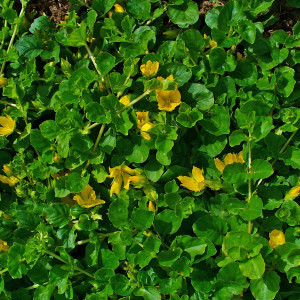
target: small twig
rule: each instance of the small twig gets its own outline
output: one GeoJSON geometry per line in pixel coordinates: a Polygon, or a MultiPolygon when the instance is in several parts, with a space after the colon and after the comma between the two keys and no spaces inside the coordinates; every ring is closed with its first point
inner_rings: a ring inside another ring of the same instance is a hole
{"type": "Polygon", "coordinates": [[[150,94],[152,90],[148,90],[146,91],[135,99],[126,105],[120,110],[117,113],[119,114],[129,107],[136,103],[146,96],[146,95],[150,94]]]}
{"type": "Polygon", "coordinates": [[[44,252],[49,255],[66,264],[74,267],[74,269],[94,279],[96,278],[91,274],[88,272],[80,268],[75,265],[73,265],[68,262],[64,261],[61,257],[57,255],[53,252],[49,250],[45,250],[44,252]]]}
{"type": "MultiPolygon", "coordinates": [[[[7,54],[9,53],[10,49],[12,46],[16,35],[18,30],[19,24],[17,24],[19,23],[15,24],[14,30],[12,35],[6,52],[7,52],[7,54]]],[[[0,72],[0,76],[2,75],[6,64],[7,60],[5,59],[2,64],[2,66],[0,72]]],[[[20,12],[19,17],[21,17],[24,12],[25,8],[26,7],[22,5],[22,8],[20,12]]]]}
{"type": "MultiPolygon", "coordinates": [[[[286,149],[293,138],[298,131],[300,129],[298,129],[292,133],[290,137],[283,146],[279,152],[279,154],[282,154],[286,149]]],[[[263,179],[260,179],[257,184],[256,187],[257,189],[258,187],[258,186],[262,183],[263,179]]],[[[276,163],[278,159],[275,159],[271,164],[272,168],[273,167],[275,163],[276,163]]]]}
{"type": "MultiPolygon", "coordinates": [[[[251,133],[249,132],[248,150],[248,174],[250,175],[252,172],[252,159],[251,142],[251,133]]],[[[250,202],[252,197],[252,181],[251,176],[249,176],[248,183],[248,197],[247,201],[250,202]]],[[[248,223],[248,233],[250,233],[251,235],[252,227],[251,220],[249,220],[248,223]]]]}

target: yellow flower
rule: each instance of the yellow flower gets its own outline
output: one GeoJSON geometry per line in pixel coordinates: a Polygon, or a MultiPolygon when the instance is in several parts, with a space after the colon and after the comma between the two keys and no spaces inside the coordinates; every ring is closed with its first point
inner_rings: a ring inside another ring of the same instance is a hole
{"type": "Polygon", "coordinates": [[[3,165],[3,170],[6,175],[9,176],[13,175],[13,173],[11,169],[8,165],[3,165]]]}
{"type": "Polygon", "coordinates": [[[4,87],[8,85],[8,82],[7,78],[0,78],[0,87],[4,87]]]}
{"type": "Polygon", "coordinates": [[[128,190],[129,188],[130,180],[131,182],[130,177],[134,175],[135,174],[140,174],[140,172],[139,172],[128,167],[129,166],[121,165],[123,166],[118,166],[113,168],[109,168],[110,175],[106,177],[113,178],[114,178],[111,188],[110,192],[110,196],[112,196],[115,192],[115,194],[119,194],[121,190],[122,186],[122,182],[123,184],[125,189],[128,190]]]}
{"type": "Polygon", "coordinates": [[[120,5],[119,4],[115,4],[114,6],[115,8],[115,12],[120,12],[120,13],[124,12],[124,8],[120,5]]]}
{"type": "Polygon", "coordinates": [[[244,160],[242,155],[242,151],[237,154],[233,153],[230,153],[225,156],[224,163],[219,159],[217,158],[214,159],[215,165],[218,170],[222,173],[226,165],[232,164],[235,163],[244,163],[244,160]]]}
{"type": "Polygon", "coordinates": [[[159,62],[157,61],[153,62],[149,60],[146,64],[142,64],[140,67],[140,69],[143,75],[147,77],[151,77],[155,76],[158,71],[159,67],[159,62]]]}
{"type": "Polygon", "coordinates": [[[241,60],[243,57],[241,53],[239,52],[237,52],[236,57],[237,55],[237,60],[241,60]]]}
{"type": "Polygon", "coordinates": [[[191,177],[185,176],[178,176],[177,178],[181,181],[181,185],[188,189],[192,191],[198,192],[204,189],[206,185],[204,176],[202,170],[194,166],[193,165],[192,175],[191,177]]]}
{"type": "Polygon", "coordinates": [[[151,137],[149,133],[146,132],[148,131],[153,127],[153,123],[149,122],[148,122],[142,126],[141,129],[141,135],[144,139],[149,140],[151,139],[151,137]]]}
{"type": "Polygon", "coordinates": [[[209,45],[212,49],[213,48],[217,47],[217,42],[213,40],[212,39],[209,43],[209,45]]]}
{"type": "Polygon", "coordinates": [[[90,185],[87,185],[81,192],[73,197],[74,200],[78,202],[79,205],[85,208],[88,208],[96,206],[100,204],[104,204],[105,202],[105,201],[100,199],[96,199],[96,195],[94,190],[93,189],[90,185]]]}
{"type": "Polygon", "coordinates": [[[275,248],[276,246],[285,244],[285,236],[283,232],[278,230],[273,230],[269,235],[270,241],[269,239],[269,244],[271,248],[275,248]]]}
{"type": "Polygon", "coordinates": [[[136,116],[138,120],[138,126],[137,124],[138,129],[141,129],[143,125],[149,122],[149,113],[148,111],[146,112],[135,112],[136,114],[136,116]]]}
{"type": "Polygon", "coordinates": [[[207,39],[208,37],[204,32],[203,38],[204,36],[204,39],[207,39]]]}
{"type": "Polygon", "coordinates": [[[148,210],[154,212],[155,212],[156,208],[155,210],[155,206],[153,202],[153,201],[150,200],[148,206],[148,210]]]}
{"type": "Polygon", "coordinates": [[[0,117],[0,125],[3,127],[0,127],[0,136],[10,135],[14,130],[15,128],[16,123],[15,122],[9,115],[6,115],[6,117],[0,117]]]}
{"type": "Polygon", "coordinates": [[[182,103],[181,100],[181,95],[178,89],[174,90],[164,90],[158,89],[156,92],[156,97],[158,101],[158,108],[159,110],[172,111],[179,105],[182,103]]]}
{"type": "Polygon", "coordinates": [[[170,75],[166,78],[166,79],[160,76],[156,78],[162,83],[165,79],[166,80],[174,81],[174,78],[172,74],[170,75]]]}
{"type": "Polygon", "coordinates": [[[19,180],[18,178],[13,176],[9,177],[2,175],[0,175],[0,181],[5,184],[7,184],[11,187],[13,187],[17,182],[18,184],[19,180]]]}
{"type": "Polygon", "coordinates": [[[137,188],[141,188],[148,184],[148,180],[146,176],[140,174],[138,175],[132,176],[129,178],[133,185],[137,188]]]}
{"type": "Polygon", "coordinates": [[[0,240],[0,252],[7,252],[9,250],[9,246],[8,246],[6,241],[0,240]]]}
{"type": "Polygon", "coordinates": [[[293,200],[299,196],[300,194],[300,181],[299,179],[298,185],[290,190],[286,195],[284,199],[285,200],[293,200]]]}
{"type": "Polygon", "coordinates": [[[108,15],[110,19],[113,13],[112,12],[112,11],[110,11],[109,10],[108,15]]]}
{"type": "Polygon", "coordinates": [[[122,96],[119,101],[121,103],[124,105],[128,105],[130,102],[130,95],[124,95],[126,96],[122,96]]]}
{"type": "Polygon", "coordinates": [[[136,116],[138,120],[138,123],[137,128],[141,130],[141,134],[144,139],[149,140],[151,139],[151,135],[146,132],[149,130],[153,127],[153,125],[150,121],[149,123],[149,112],[136,112],[136,116]]]}

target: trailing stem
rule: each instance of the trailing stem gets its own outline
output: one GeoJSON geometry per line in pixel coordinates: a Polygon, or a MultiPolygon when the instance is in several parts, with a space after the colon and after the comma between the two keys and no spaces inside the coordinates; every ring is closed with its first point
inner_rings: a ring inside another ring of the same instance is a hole
{"type": "MultiPolygon", "coordinates": [[[[251,143],[251,134],[249,131],[248,153],[248,173],[249,177],[248,182],[248,197],[247,201],[250,202],[252,197],[252,180],[250,175],[252,172],[252,160],[251,143]]],[[[248,232],[251,233],[252,229],[251,219],[250,221],[249,219],[248,224],[248,232]]]]}
{"type": "MultiPolygon", "coordinates": [[[[73,265],[69,263],[70,262],[67,262],[53,252],[49,250],[45,250],[45,253],[49,255],[66,264],[71,266],[73,265]]],[[[80,268],[75,265],[74,266],[73,264],[74,270],[75,270],[92,278],[95,279],[95,277],[93,275],[86,271],[80,268]]]]}
{"type": "MultiPolygon", "coordinates": [[[[7,51],[7,55],[9,53],[10,49],[12,46],[17,33],[19,27],[19,23],[17,23],[14,28],[13,33],[10,40],[8,47],[6,53],[7,51]]],[[[0,72],[0,77],[3,74],[4,70],[7,60],[5,59],[2,64],[0,72]]],[[[25,9],[25,5],[22,5],[22,8],[19,15],[19,19],[23,14],[25,9]]]]}
{"type": "MultiPolygon", "coordinates": [[[[295,136],[299,129],[297,129],[297,130],[293,132],[289,138],[283,146],[279,152],[279,154],[282,154],[286,149],[292,140],[294,136],[295,136]]],[[[260,185],[263,180],[264,179],[260,179],[256,186],[256,188],[260,185]]],[[[272,166],[273,167],[277,160],[276,158],[271,164],[272,166]]]]}

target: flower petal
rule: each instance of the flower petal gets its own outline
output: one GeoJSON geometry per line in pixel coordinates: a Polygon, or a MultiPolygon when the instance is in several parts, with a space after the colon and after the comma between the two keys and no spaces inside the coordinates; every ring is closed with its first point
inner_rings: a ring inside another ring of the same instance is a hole
{"type": "Polygon", "coordinates": [[[192,174],[194,179],[199,183],[200,183],[204,182],[205,179],[203,175],[203,171],[200,169],[194,166],[193,165],[192,174]]]}
{"type": "Polygon", "coordinates": [[[113,181],[110,191],[110,196],[112,196],[115,192],[115,194],[119,194],[121,190],[122,184],[122,177],[123,176],[119,175],[118,176],[117,175],[113,181]]]}
{"type": "Polygon", "coordinates": [[[214,161],[216,168],[222,173],[223,173],[225,166],[223,162],[218,158],[215,158],[214,161]]]}
{"type": "Polygon", "coordinates": [[[178,176],[177,178],[181,181],[181,185],[190,190],[193,191],[197,192],[200,191],[202,186],[199,187],[199,185],[193,178],[185,176],[178,176]]]}

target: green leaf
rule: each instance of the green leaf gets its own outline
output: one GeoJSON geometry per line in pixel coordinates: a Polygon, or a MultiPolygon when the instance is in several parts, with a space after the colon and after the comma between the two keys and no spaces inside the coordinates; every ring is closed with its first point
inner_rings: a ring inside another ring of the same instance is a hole
{"type": "Polygon", "coordinates": [[[8,255],[7,260],[8,258],[7,265],[8,271],[12,278],[14,279],[23,277],[23,275],[27,273],[27,269],[23,263],[21,261],[23,257],[23,255],[25,251],[25,247],[21,244],[15,242],[9,249],[8,251],[8,255]]]}
{"type": "Polygon", "coordinates": [[[203,36],[202,36],[198,30],[193,29],[189,29],[183,32],[182,38],[185,43],[186,46],[189,50],[200,51],[204,46],[205,45],[203,36]]]}
{"type": "Polygon", "coordinates": [[[206,216],[200,217],[193,225],[193,230],[195,234],[199,237],[203,237],[207,238],[212,242],[218,245],[221,245],[223,241],[224,236],[226,233],[228,229],[228,227],[225,221],[223,221],[220,217],[207,215],[206,216]]]}
{"type": "Polygon", "coordinates": [[[258,300],[270,299],[274,299],[280,287],[280,278],[278,274],[274,271],[268,271],[266,272],[265,272],[262,278],[258,279],[251,280],[250,289],[252,293],[253,296],[258,300]]]}
{"type": "Polygon", "coordinates": [[[248,20],[244,20],[237,28],[237,32],[241,35],[244,40],[251,44],[252,44],[255,42],[256,36],[256,30],[257,30],[255,25],[252,21],[248,20]]]}
{"type": "Polygon", "coordinates": [[[263,245],[255,239],[252,235],[247,232],[241,231],[229,231],[226,235],[223,242],[222,249],[225,255],[230,257],[233,260],[238,260],[243,261],[250,258],[258,255],[263,245]]]}
{"type": "Polygon", "coordinates": [[[176,292],[176,290],[180,288],[181,286],[182,278],[179,276],[175,278],[166,278],[161,280],[159,284],[159,291],[163,294],[170,294],[176,292]]]}
{"type": "Polygon", "coordinates": [[[300,169],[300,151],[298,148],[289,146],[284,153],[280,155],[280,159],[284,161],[285,163],[286,164],[291,166],[295,169],[300,169]]]}
{"type": "Polygon", "coordinates": [[[24,55],[25,57],[30,58],[34,58],[40,55],[43,51],[43,44],[33,36],[24,36],[18,40],[15,46],[20,56],[24,55]]]}
{"type": "Polygon", "coordinates": [[[53,30],[54,28],[54,23],[45,15],[44,15],[35,19],[31,25],[29,29],[29,30],[33,35],[36,31],[40,31],[41,30],[49,32],[53,30]]]}
{"type": "Polygon", "coordinates": [[[36,150],[41,152],[43,153],[47,151],[51,148],[51,145],[49,141],[44,137],[42,135],[41,131],[36,129],[32,129],[30,135],[30,140],[31,144],[36,150]]]}
{"type": "Polygon", "coordinates": [[[248,178],[246,168],[244,164],[237,163],[233,163],[233,164],[226,165],[224,170],[223,173],[223,179],[228,182],[232,183],[241,184],[245,182],[246,182],[247,178],[248,178]]]}
{"type": "Polygon", "coordinates": [[[172,234],[176,232],[177,232],[180,227],[182,220],[182,219],[177,217],[174,211],[167,209],[156,215],[154,223],[156,230],[161,234],[172,234]]]}
{"type": "Polygon", "coordinates": [[[46,120],[48,121],[44,121],[40,126],[41,134],[47,139],[51,141],[55,139],[57,135],[58,131],[58,127],[55,121],[51,120],[46,120]]]}
{"type": "Polygon", "coordinates": [[[106,14],[113,6],[115,4],[116,0],[93,0],[92,3],[92,7],[96,10],[102,13],[102,14],[106,14]]]}
{"type": "Polygon", "coordinates": [[[73,72],[68,81],[68,85],[70,90],[77,90],[77,89],[81,91],[88,88],[91,83],[96,80],[96,76],[95,72],[92,71],[86,67],[83,67],[73,72]]]}
{"type": "Polygon", "coordinates": [[[166,78],[170,75],[173,75],[174,79],[178,86],[178,87],[182,87],[181,86],[189,81],[192,75],[192,73],[189,67],[183,64],[179,63],[168,63],[164,65],[163,65],[159,71],[159,74],[165,78],[166,78]]]}
{"type": "Polygon", "coordinates": [[[68,286],[68,278],[71,271],[70,268],[65,269],[65,266],[63,265],[56,265],[54,266],[53,266],[49,273],[49,281],[57,286],[59,294],[62,294],[67,290],[68,286]]]}
{"type": "Polygon", "coordinates": [[[200,123],[206,131],[207,131],[212,134],[217,136],[225,134],[228,134],[230,131],[229,126],[230,128],[230,116],[228,111],[225,107],[221,107],[216,105],[214,105],[207,115],[209,116],[209,118],[207,117],[200,121],[200,123]]]}
{"type": "Polygon", "coordinates": [[[186,88],[183,93],[183,98],[186,99],[192,99],[196,104],[196,108],[197,108],[201,111],[206,111],[210,109],[213,106],[214,102],[214,97],[212,92],[210,91],[203,85],[195,83],[193,83],[189,85],[186,85],[186,88]]]}
{"type": "Polygon", "coordinates": [[[123,199],[118,199],[116,200],[110,204],[108,215],[110,220],[113,224],[114,226],[118,228],[122,228],[123,226],[127,225],[128,221],[128,209],[126,204],[123,199]]]}
{"type": "Polygon", "coordinates": [[[295,70],[289,67],[284,66],[284,67],[277,68],[275,72],[276,78],[276,87],[279,92],[283,94],[284,97],[286,97],[290,96],[293,91],[294,87],[296,82],[294,78],[295,70]]]}
{"type": "Polygon", "coordinates": [[[241,86],[246,86],[251,85],[256,83],[258,74],[257,73],[257,69],[255,65],[251,64],[247,61],[244,62],[240,60],[237,62],[237,66],[235,70],[231,73],[230,74],[235,83],[241,86]]]}
{"type": "Polygon", "coordinates": [[[119,261],[114,253],[114,252],[111,251],[107,249],[101,249],[100,252],[100,258],[101,264],[102,264],[104,268],[112,269],[113,270],[117,269],[119,265],[119,261]]]}
{"type": "Polygon", "coordinates": [[[249,278],[250,279],[257,279],[261,278],[265,270],[265,264],[264,259],[263,259],[261,254],[258,255],[252,258],[248,259],[244,262],[240,262],[240,269],[242,273],[244,276],[249,278]]]}
{"type": "Polygon", "coordinates": [[[69,27],[65,27],[61,29],[58,33],[55,34],[56,40],[60,43],[67,46],[79,47],[83,46],[86,42],[87,37],[87,33],[86,24],[82,21],[80,28],[76,28],[74,29],[69,27]]]}
{"type": "Polygon", "coordinates": [[[228,28],[231,26],[235,26],[240,24],[241,20],[245,19],[245,15],[244,14],[243,9],[239,2],[233,1],[235,2],[230,2],[226,3],[226,4],[220,12],[218,19],[218,28],[219,28],[225,31],[230,29],[228,28]]]}
{"type": "Polygon", "coordinates": [[[153,182],[157,182],[162,175],[164,171],[164,166],[159,163],[154,157],[150,157],[148,160],[148,162],[144,167],[144,172],[146,176],[149,180],[153,182]]]}
{"type": "Polygon", "coordinates": [[[183,4],[176,6],[178,5],[169,6],[168,11],[168,15],[172,22],[182,28],[186,28],[190,25],[194,24],[198,21],[199,17],[199,13],[197,4],[195,2],[191,1],[187,1],[185,0],[183,4]]]}
{"type": "Polygon", "coordinates": [[[49,205],[43,209],[46,215],[47,222],[56,227],[62,228],[63,227],[69,223],[69,209],[68,205],[60,203],[54,203],[56,204],[49,205]]]}
{"type": "Polygon", "coordinates": [[[105,123],[108,121],[105,114],[104,110],[100,104],[95,102],[91,102],[93,103],[90,103],[85,106],[86,118],[91,121],[94,122],[101,123],[105,123]]]}
{"type": "Polygon", "coordinates": [[[240,129],[232,132],[229,137],[229,143],[231,147],[233,147],[239,145],[244,141],[248,141],[248,136],[242,132],[244,131],[240,129]]]}
{"type": "Polygon", "coordinates": [[[180,124],[185,127],[192,128],[197,122],[203,118],[203,114],[196,108],[191,109],[186,103],[182,103],[180,106],[179,111],[179,113],[176,119],[176,121],[180,124]]]}
{"type": "Polygon", "coordinates": [[[262,216],[262,212],[263,204],[262,200],[256,195],[254,195],[253,197],[252,195],[250,202],[247,203],[245,208],[240,212],[241,217],[246,221],[254,220],[255,219],[262,216]]]}
{"type": "Polygon", "coordinates": [[[36,290],[34,293],[34,300],[50,300],[52,294],[54,290],[56,285],[51,283],[44,286],[40,285],[36,290]]]}
{"type": "Polygon", "coordinates": [[[151,4],[149,0],[129,0],[127,3],[127,10],[134,18],[139,19],[145,20],[149,18],[150,14],[151,6],[151,4]]]}
{"type": "Polygon", "coordinates": [[[159,253],[158,256],[158,260],[159,264],[165,267],[170,267],[180,256],[182,252],[182,249],[178,248],[173,249],[165,250],[164,250],[159,253]]]}
{"type": "Polygon", "coordinates": [[[251,174],[250,175],[253,180],[255,180],[267,178],[273,174],[274,172],[271,164],[268,162],[264,160],[260,159],[257,159],[252,162],[251,174]]]}
{"type": "Polygon", "coordinates": [[[66,177],[65,185],[68,190],[72,193],[79,193],[86,187],[89,182],[89,177],[91,176],[87,175],[86,177],[81,177],[81,175],[80,174],[76,172],[72,172],[71,174],[66,177]]]}
{"type": "Polygon", "coordinates": [[[126,296],[130,294],[134,287],[130,284],[130,282],[126,276],[120,274],[116,274],[110,278],[110,283],[112,288],[115,293],[122,296],[126,296]]]}
{"type": "Polygon", "coordinates": [[[133,211],[131,218],[131,222],[134,227],[138,229],[143,230],[147,229],[152,225],[154,218],[154,212],[138,209],[137,209],[133,211]]]}
{"type": "Polygon", "coordinates": [[[100,71],[102,75],[106,75],[114,68],[115,64],[115,57],[112,55],[106,52],[102,52],[101,54],[100,52],[96,58],[96,61],[98,68],[100,71]]]}
{"type": "Polygon", "coordinates": [[[148,287],[144,287],[140,288],[139,293],[140,291],[142,298],[143,296],[145,300],[159,300],[161,299],[161,295],[157,289],[157,288],[150,286],[148,287]]]}

